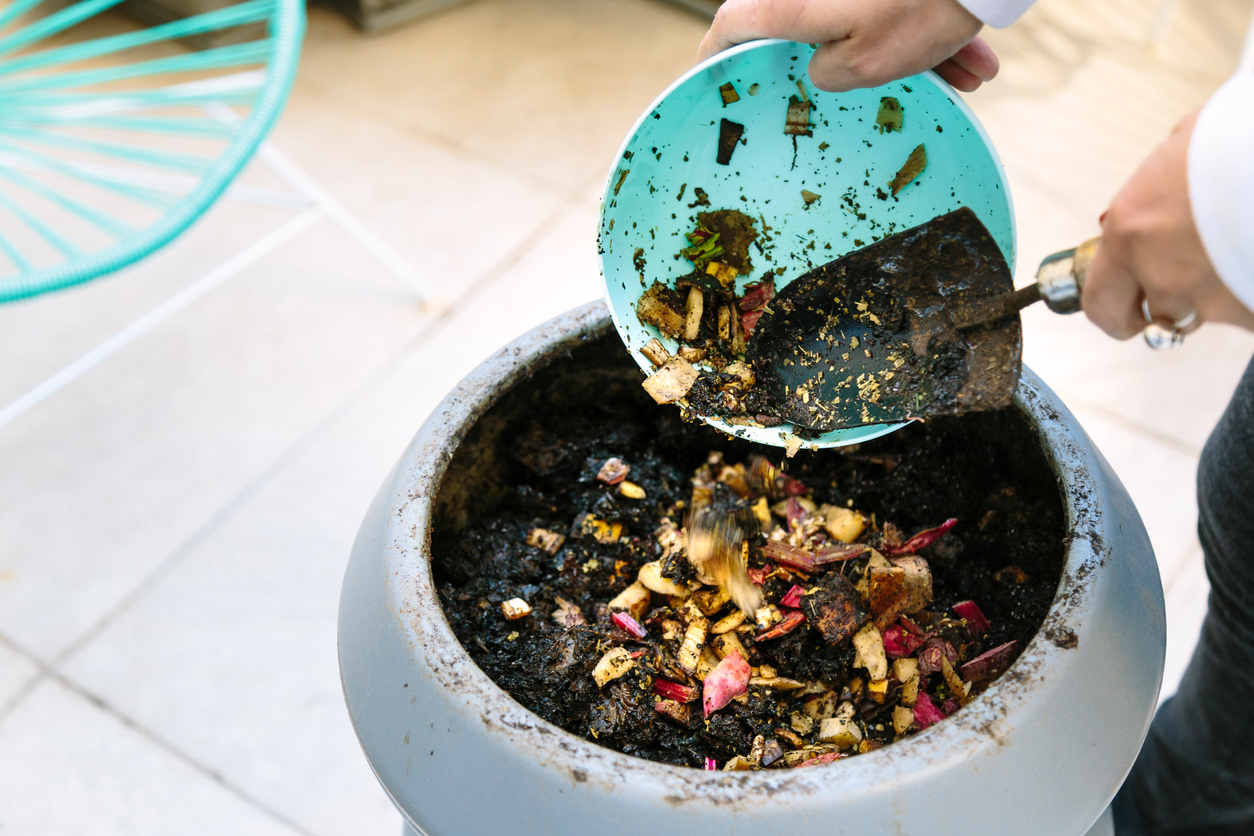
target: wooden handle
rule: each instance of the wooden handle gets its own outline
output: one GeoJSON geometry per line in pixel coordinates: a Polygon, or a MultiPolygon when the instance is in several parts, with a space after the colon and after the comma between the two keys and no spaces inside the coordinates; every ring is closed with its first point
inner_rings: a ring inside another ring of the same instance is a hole
{"type": "Polygon", "coordinates": [[[1088,271],[1100,241],[1100,236],[1086,240],[1075,249],[1073,271],[1079,288],[1082,293],[1088,271]]]}

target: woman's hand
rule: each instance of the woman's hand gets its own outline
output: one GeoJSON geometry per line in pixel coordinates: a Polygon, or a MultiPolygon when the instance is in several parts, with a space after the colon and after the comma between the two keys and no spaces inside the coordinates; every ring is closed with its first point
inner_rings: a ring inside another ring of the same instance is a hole
{"type": "Polygon", "coordinates": [[[822,90],[841,92],[856,88],[876,86],[932,68],[955,88],[969,93],[996,75],[999,64],[991,48],[976,36],[983,24],[955,0],[726,0],[700,46],[699,56],[702,60],[736,44],[763,38],[777,38],[821,45],[812,58],[808,72],[813,83],[822,90]]]}
{"type": "Polygon", "coordinates": [[[1167,326],[1196,312],[1198,317],[1188,331],[1207,321],[1228,323],[1254,330],[1254,315],[1233,295],[1214,270],[1198,234],[1190,206],[1187,175],[1188,147],[1197,112],[1185,118],[1156,150],[1150,154],[1115,197],[1101,219],[1102,237],[1087,276],[1081,305],[1088,318],[1113,337],[1124,340],[1142,331],[1146,324],[1140,304],[1145,299],[1155,319],[1167,326]]]}

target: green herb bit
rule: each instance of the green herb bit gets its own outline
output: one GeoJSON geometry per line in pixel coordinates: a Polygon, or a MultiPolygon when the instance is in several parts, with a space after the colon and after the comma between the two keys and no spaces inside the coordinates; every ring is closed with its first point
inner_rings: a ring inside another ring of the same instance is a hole
{"type": "Polygon", "coordinates": [[[680,254],[685,258],[693,262],[695,268],[699,270],[704,269],[710,262],[715,260],[724,253],[724,248],[718,243],[719,233],[713,232],[702,226],[698,226],[698,228],[685,236],[692,246],[682,249],[680,254]]]}

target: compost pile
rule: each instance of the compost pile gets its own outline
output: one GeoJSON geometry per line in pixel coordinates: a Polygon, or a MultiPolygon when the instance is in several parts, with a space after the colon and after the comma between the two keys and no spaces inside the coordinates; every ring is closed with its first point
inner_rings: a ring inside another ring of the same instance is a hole
{"type": "Polygon", "coordinates": [[[437,531],[433,549],[438,590],[455,633],[482,670],[527,708],[576,735],[628,754],[696,768],[737,770],[802,767],[860,754],[907,737],[960,710],[1007,668],[1039,627],[1057,586],[1062,554],[1062,510],[1046,464],[1019,420],[998,415],[936,421],[859,448],[793,460],[788,474],[747,446],[715,435],[706,428],[663,419],[624,420],[622,407],[609,398],[562,413],[562,423],[533,421],[496,437],[508,478],[493,509],[437,531]],[[762,600],[747,613],[689,557],[693,508],[716,511],[740,535],[732,545],[762,600]],[[988,417],[1018,427],[1021,439],[972,445],[967,429],[999,433],[988,417]]]}

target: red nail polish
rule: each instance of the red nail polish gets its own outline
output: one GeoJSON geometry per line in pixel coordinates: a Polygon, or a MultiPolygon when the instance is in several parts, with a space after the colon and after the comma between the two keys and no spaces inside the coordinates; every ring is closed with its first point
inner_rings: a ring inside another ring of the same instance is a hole
{"type": "Polygon", "coordinates": [[[1099,224],[1104,223],[1104,221],[1108,213],[1108,212],[1104,211],[1099,217],[1099,224]]]}

